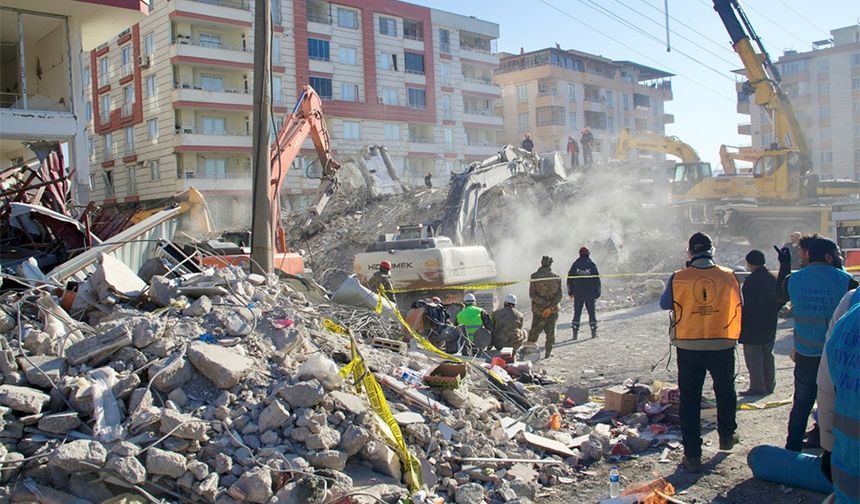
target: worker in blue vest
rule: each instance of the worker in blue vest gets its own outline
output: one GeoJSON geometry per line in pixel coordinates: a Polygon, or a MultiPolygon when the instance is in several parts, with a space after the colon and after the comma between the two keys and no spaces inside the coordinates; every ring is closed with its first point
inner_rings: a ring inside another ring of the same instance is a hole
{"type": "Polygon", "coordinates": [[[785,449],[801,452],[808,419],[816,399],[818,369],[831,316],[845,293],[849,290],[857,287],[857,283],[842,267],[842,260],[838,246],[831,240],[824,238],[816,238],[809,245],[809,265],[791,274],[791,254],[788,248],[777,249],[780,269],[777,281],[777,299],[782,302],[791,301],[794,312],[794,347],[791,354],[795,363],[793,404],[789,417],[788,432],[785,449]]]}
{"type": "Polygon", "coordinates": [[[818,407],[821,430],[821,445],[824,451],[821,458],[823,473],[832,481],[834,492],[832,502],[839,504],[860,504],[860,290],[855,290],[850,298],[851,306],[832,328],[832,334],[825,345],[818,374],[818,407]]]}

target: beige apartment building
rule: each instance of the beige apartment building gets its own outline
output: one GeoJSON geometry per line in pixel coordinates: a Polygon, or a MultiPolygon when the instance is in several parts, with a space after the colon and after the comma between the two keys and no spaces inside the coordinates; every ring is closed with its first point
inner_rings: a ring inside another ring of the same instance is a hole
{"type": "MultiPolygon", "coordinates": [[[[496,131],[503,126],[492,105],[502,94],[491,78],[499,60],[494,48],[499,26],[485,21],[392,0],[326,2],[321,0],[273,0],[273,92],[274,122],[279,126],[294,104],[302,84],[311,84],[322,97],[336,156],[341,162],[359,154],[371,145],[386,145],[402,178],[420,184],[428,172],[442,185],[450,172],[473,160],[496,153],[496,131]]],[[[151,206],[190,186],[205,192],[218,227],[250,223],[251,154],[253,62],[252,2],[248,0],[175,0],[156,3],[149,17],[93,51],[83,69],[90,79],[92,198],[100,204],[124,206],[151,206]]],[[[305,173],[317,169],[309,140],[282,188],[289,206],[300,206],[314,195],[317,182],[305,173]]]]}
{"type": "MultiPolygon", "coordinates": [[[[789,96],[804,132],[811,152],[810,157],[814,167],[822,178],[851,179],[860,179],[860,25],[854,25],[832,30],[830,39],[814,42],[812,50],[807,52],[787,51],[776,62],[782,77],[782,87],[789,96]]],[[[755,148],[766,148],[774,141],[771,123],[767,115],[760,107],[750,106],[750,96],[742,93],[743,83],[739,82],[736,87],[738,99],[737,112],[751,116],[748,121],[738,125],[738,134],[751,136],[751,145],[755,148]]]]}
{"type": "MultiPolygon", "coordinates": [[[[581,128],[590,127],[595,138],[594,159],[607,159],[614,154],[619,130],[625,126],[632,131],[652,131],[665,135],[665,125],[674,122],[673,115],[665,112],[665,102],[672,100],[671,74],[663,71],[628,61],[616,61],[574,50],[565,50],[555,47],[517,54],[504,53],[500,55],[500,65],[495,71],[495,81],[502,89],[501,109],[504,120],[504,142],[519,145],[525,133],[530,133],[538,152],[565,151],[568,137],[572,135],[579,142],[581,128]]],[[[661,161],[665,156],[646,153],[661,161]]]]}

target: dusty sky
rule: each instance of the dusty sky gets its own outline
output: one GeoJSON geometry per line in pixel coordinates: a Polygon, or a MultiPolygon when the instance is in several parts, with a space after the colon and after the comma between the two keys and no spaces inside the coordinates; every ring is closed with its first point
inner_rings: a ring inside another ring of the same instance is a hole
{"type": "MultiPolygon", "coordinates": [[[[741,67],[740,61],[731,48],[729,36],[709,0],[668,0],[669,6],[672,52],[666,52],[663,0],[437,0],[411,0],[415,3],[499,23],[500,27],[499,51],[518,52],[521,46],[527,51],[560,44],[563,49],[575,49],[619,60],[630,60],[677,74],[673,79],[674,100],[666,104],[666,112],[674,114],[676,123],[667,126],[667,133],[678,136],[695,147],[703,159],[718,165],[719,144],[747,145],[751,138],[737,135],[737,124],[750,119],[735,112],[734,69],[741,67]],[[614,14],[631,23],[632,27],[614,18],[614,14]]],[[[825,0],[818,2],[794,0],[752,0],[741,3],[753,27],[764,40],[765,46],[774,61],[787,49],[810,51],[812,41],[829,38],[829,30],[860,22],[860,2],[853,0],[825,0]]]]}

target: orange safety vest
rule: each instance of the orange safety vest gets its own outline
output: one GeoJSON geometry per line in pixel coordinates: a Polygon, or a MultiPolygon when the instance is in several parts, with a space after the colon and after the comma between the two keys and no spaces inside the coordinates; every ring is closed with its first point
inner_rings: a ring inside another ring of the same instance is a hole
{"type": "Polygon", "coordinates": [[[672,281],[672,286],[675,338],[683,340],[724,339],[738,340],[741,332],[741,312],[742,306],[739,282],[733,272],[727,268],[716,266],[703,269],[690,267],[675,272],[672,281]]]}

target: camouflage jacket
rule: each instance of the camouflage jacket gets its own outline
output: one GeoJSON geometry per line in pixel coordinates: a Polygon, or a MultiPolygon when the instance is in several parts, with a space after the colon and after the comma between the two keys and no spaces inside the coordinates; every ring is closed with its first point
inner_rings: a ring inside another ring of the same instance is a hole
{"type": "Polygon", "coordinates": [[[531,275],[531,280],[541,280],[530,282],[529,293],[531,303],[532,313],[536,314],[541,313],[548,308],[554,312],[558,312],[563,295],[561,278],[548,267],[540,267],[536,272],[531,275]],[[551,280],[542,280],[540,279],[553,279],[551,280]]]}
{"type": "Polygon", "coordinates": [[[515,308],[506,306],[497,310],[492,313],[493,328],[492,335],[493,346],[497,348],[520,346],[523,343],[522,338],[522,329],[524,321],[524,315],[515,308]]]}
{"type": "Polygon", "coordinates": [[[377,270],[368,281],[368,287],[374,294],[378,294],[380,286],[381,284],[385,290],[385,294],[388,299],[392,301],[396,301],[396,297],[393,291],[393,285],[390,274],[377,270]]]}

